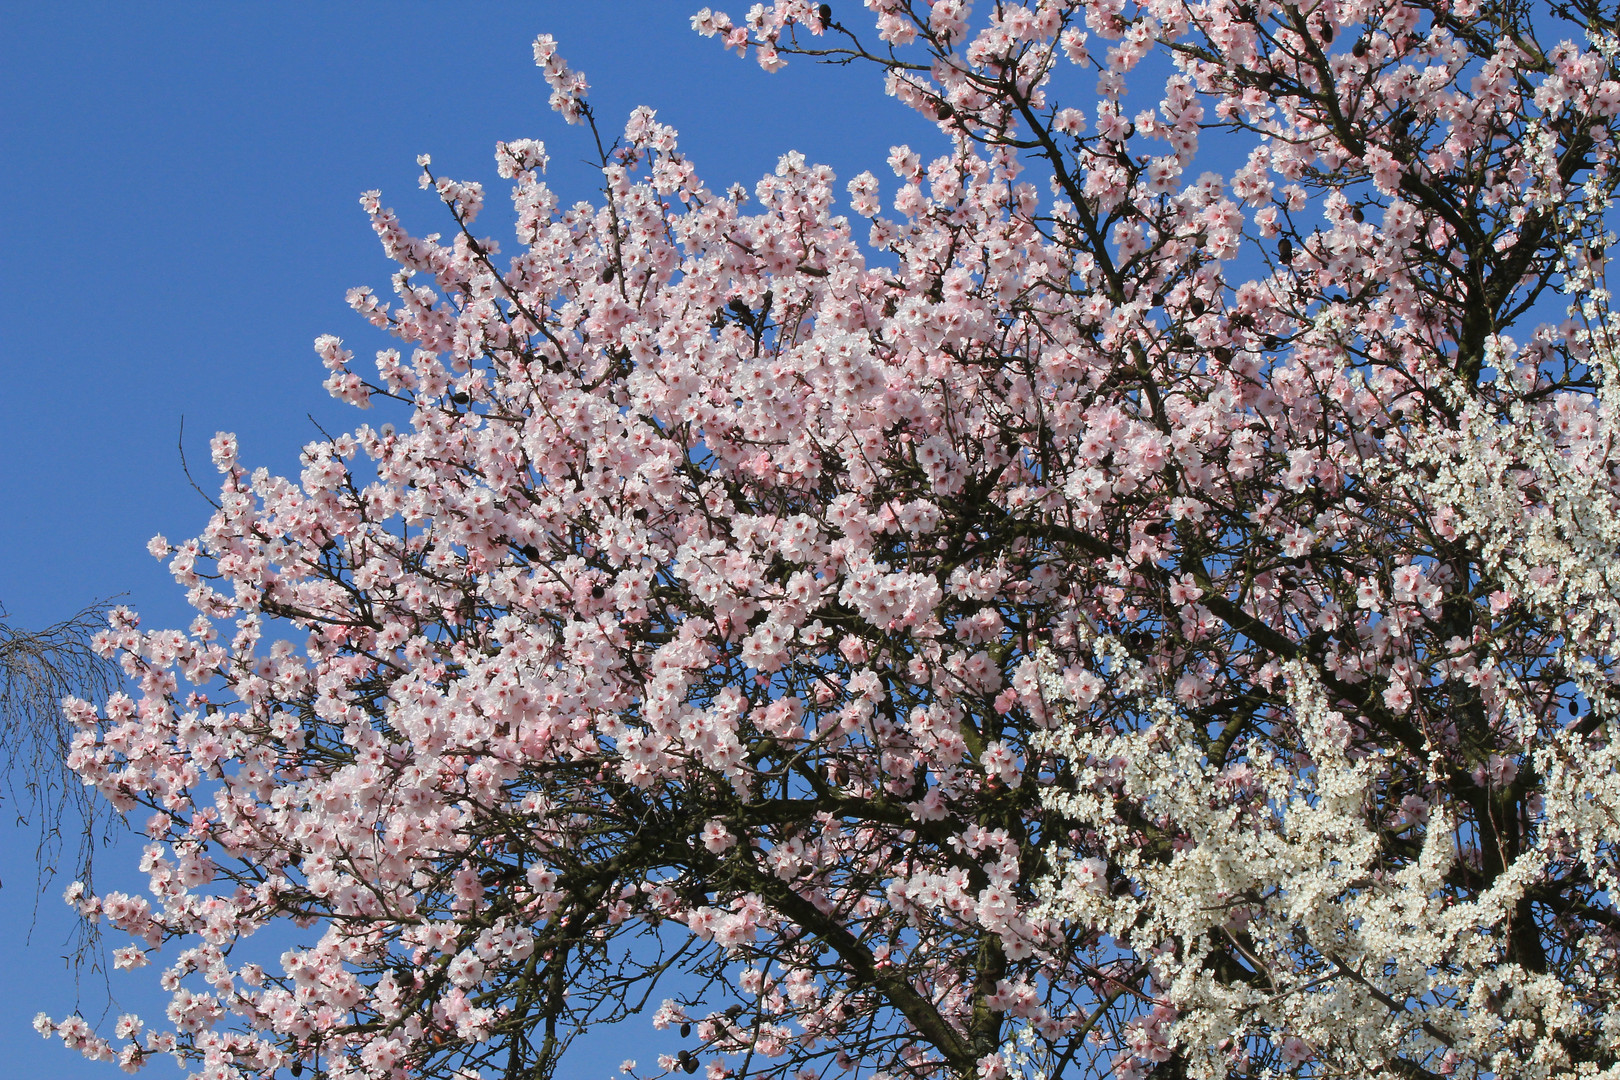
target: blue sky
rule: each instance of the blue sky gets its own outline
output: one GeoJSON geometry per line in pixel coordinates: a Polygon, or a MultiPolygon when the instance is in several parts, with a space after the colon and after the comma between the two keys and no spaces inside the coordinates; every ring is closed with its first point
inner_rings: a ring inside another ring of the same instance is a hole
{"type": "MultiPolygon", "coordinates": [[[[0,599],[16,625],[43,626],[98,598],[120,595],[152,626],[183,626],[191,620],[180,590],[144,549],[156,532],[178,541],[202,530],[209,508],[187,483],[177,447],[183,416],[186,453],[200,482],[212,484],[206,440],[218,429],[238,432],[244,464],[295,472],[299,447],[317,435],[309,416],[336,432],[359,418],[326,396],[310,341],[321,332],[341,335],[362,354],[383,343],[342,301],[348,287],[370,284],[386,294],[389,268],[356,202],[360,191],[377,187],[417,233],[442,230],[449,218],[416,184],[416,154],[430,153],[440,174],[485,181],[491,198],[480,227],[508,237],[491,151],[497,138],[541,137],[552,152],[551,181],[568,201],[592,197],[588,136],[551,113],[529,47],[537,32],[554,33],[565,58],[591,80],[591,101],[610,136],[635,104],[648,104],[674,126],[711,188],[756,180],[789,148],[834,166],[842,180],[867,167],[882,176],[888,145],[905,140],[930,157],[942,149],[931,129],[884,96],[875,70],[817,68],[801,60],[772,77],[689,32],[694,2],[499,3],[6,4],[0,54],[0,392],[7,432],[0,462],[0,599]]],[[[32,932],[34,832],[0,814],[0,1066],[0,1076],[48,1074],[61,1080],[123,1075],[39,1040],[28,1027],[34,1013],[100,1012],[108,990],[93,976],[77,987],[61,956],[68,926],[57,883],[42,901],[32,932]]],[[[116,1008],[161,1013],[155,967],[112,979],[116,1008]]],[[[563,1076],[597,1076],[636,1050],[637,1028],[597,1047],[563,1076]]],[[[134,843],[102,862],[105,880],[133,888],[134,843]]],[[[143,1075],[179,1076],[164,1062],[143,1075]]]]}

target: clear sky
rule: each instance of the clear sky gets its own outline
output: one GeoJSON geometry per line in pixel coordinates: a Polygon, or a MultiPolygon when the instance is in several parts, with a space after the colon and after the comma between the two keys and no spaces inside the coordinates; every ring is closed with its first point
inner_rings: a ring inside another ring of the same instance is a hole
{"type": "MultiPolygon", "coordinates": [[[[591,80],[591,102],[610,136],[635,104],[648,104],[676,128],[711,188],[756,181],[789,148],[834,166],[842,181],[867,167],[882,176],[888,145],[907,140],[928,158],[944,149],[932,129],[883,96],[877,71],[817,68],[802,60],[771,77],[688,30],[698,0],[479,3],[0,3],[0,389],[6,451],[0,457],[0,599],[19,626],[42,626],[98,598],[122,594],[151,627],[188,624],[181,591],[144,549],[154,533],[180,541],[202,530],[209,507],[187,484],[177,446],[183,416],[186,453],[200,482],[213,484],[206,440],[218,429],[238,432],[244,464],[295,473],[299,447],[317,435],[310,415],[336,433],[360,418],[325,395],[311,342],[318,333],[338,333],[362,355],[384,343],[342,301],[348,287],[368,284],[387,294],[389,269],[356,199],[374,187],[418,234],[448,228],[448,215],[416,185],[416,154],[430,153],[440,174],[485,182],[490,198],[479,228],[510,238],[491,150],[496,139],[543,138],[554,161],[550,179],[567,201],[592,197],[588,135],[552,114],[529,45],[541,31],[557,36],[564,57],[591,80]]],[[[77,988],[61,957],[68,924],[54,885],[31,932],[34,833],[0,813],[0,1078],[45,1075],[61,1080],[122,1075],[39,1039],[28,1026],[35,1012],[99,1014],[108,990],[93,977],[77,988]]],[[[117,1008],[161,1014],[155,967],[112,979],[117,1008]]],[[[595,1077],[637,1051],[638,1025],[562,1074],[595,1077]]],[[[134,842],[102,862],[103,881],[137,889],[134,842]]],[[[179,1076],[166,1061],[142,1075],[179,1076]]]]}

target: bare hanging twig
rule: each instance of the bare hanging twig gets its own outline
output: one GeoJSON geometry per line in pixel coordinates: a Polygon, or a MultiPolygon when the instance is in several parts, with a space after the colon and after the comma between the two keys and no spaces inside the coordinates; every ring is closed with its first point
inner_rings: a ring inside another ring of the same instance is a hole
{"type": "MultiPolygon", "coordinates": [[[[34,632],[9,624],[5,608],[0,604],[0,780],[20,822],[38,822],[39,832],[36,853],[38,896],[61,869],[64,852],[71,850],[73,878],[90,885],[95,850],[109,840],[120,818],[106,801],[84,786],[65,764],[74,733],[61,708],[62,699],[71,695],[99,702],[117,685],[121,673],[114,661],[97,655],[90,645],[93,634],[105,627],[110,601],[98,601],[69,618],[34,632]]],[[[92,957],[99,937],[93,924],[80,920],[70,942],[70,955],[77,965],[92,957]]]]}

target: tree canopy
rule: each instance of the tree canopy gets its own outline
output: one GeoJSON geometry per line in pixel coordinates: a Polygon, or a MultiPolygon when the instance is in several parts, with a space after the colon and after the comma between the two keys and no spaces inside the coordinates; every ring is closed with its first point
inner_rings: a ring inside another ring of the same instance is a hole
{"type": "Polygon", "coordinates": [[[189,631],[149,630],[121,609],[98,642],[139,684],[101,709],[74,702],[73,768],[146,828],[146,895],[73,893],[83,912],[131,935],[118,964],[165,963],[169,1026],[39,1019],[41,1033],[132,1068],[171,1051],[203,1077],[550,1077],[578,1031],[608,1022],[680,1029],[687,1048],[630,1071],[734,1077],[1618,1076],[1616,909],[1617,370],[1605,278],[1620,97],[1616,12],[1594,1],[1318,0],[980,3],[868,0],[865,10],[780,0],[738,20],[705,9],[692,26],[772,71],[795,57],[883,68],[890,96],[934,121],[939,139],[844,181],[793,152],[752,188],[711,189],[649,107],[613,137],[549,36],[534,44],[556,111],[597,136],[602,198],[566,207],[543,180],[548,151],[531,138],[497,144],[517,223],[512,254],[477,229],[485,189],[421,167],[445,207],[443,233],[416,236],[374,191],[361,202],[397,271],[391,296],[356,288],[352,308],[400,341],[363,364],[334,336],[316,342],[334,396],[393,418],[306,445],[296,479],[244,466],[229,435],[214,439],[220,507],[196,540],[153,543],[200,614],[189,631]],[[304,936],[280,957],[256,954],[254,933],[290,923],[304,936]]]}

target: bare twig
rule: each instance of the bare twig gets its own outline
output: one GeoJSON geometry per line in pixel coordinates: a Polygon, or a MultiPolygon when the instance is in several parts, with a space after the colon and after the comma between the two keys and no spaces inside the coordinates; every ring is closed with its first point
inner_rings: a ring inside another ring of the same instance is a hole
{"type": "MultiPolygon", "coordinates": [[[[62,712],[61,700],[69,695],[99,702],[119,683],[119,668],[109,659],[97,655],[90,645],[92,636],[105,626],[109,601],[98,601],[67,619],[34,632],[11,625],[0,605],[0,779],[21,823],[38,821],[36,899],[61,869],[63,852],[72,846],[71,870],[75,879],[90,885],[95,850],[109,840],[120,818],[65,766],[75,730],[62,712]]],[[[72,959],[79,965],[98,953],[98,936],[94,925],[81,920],[70,941],[72,959]]]]}

